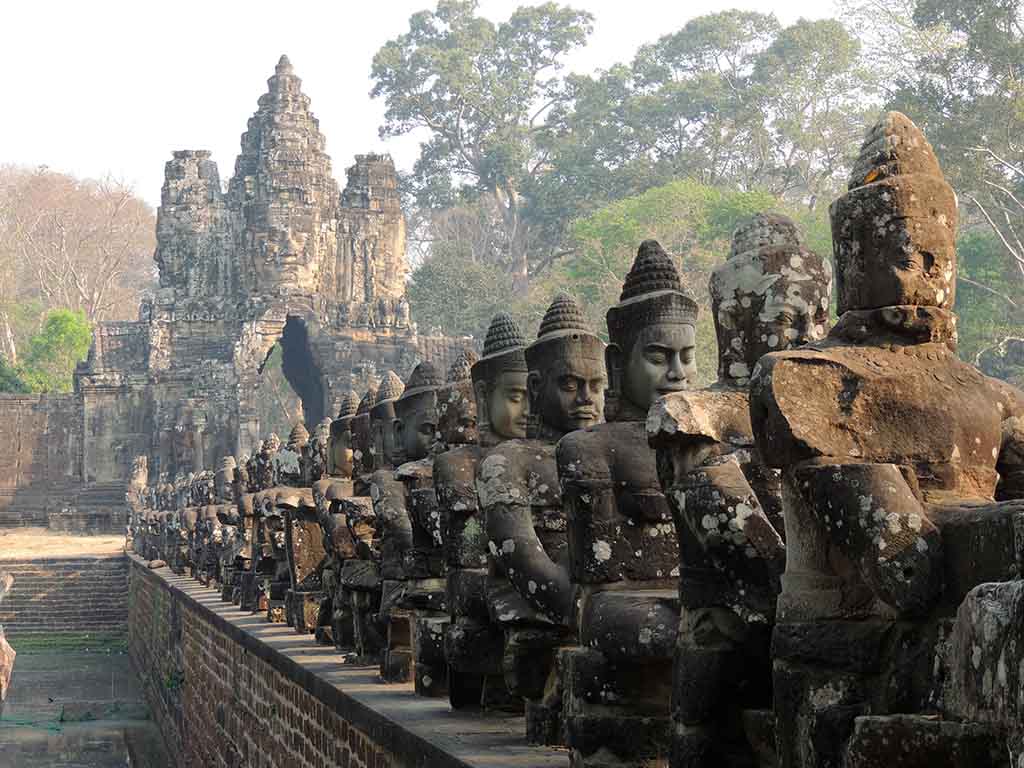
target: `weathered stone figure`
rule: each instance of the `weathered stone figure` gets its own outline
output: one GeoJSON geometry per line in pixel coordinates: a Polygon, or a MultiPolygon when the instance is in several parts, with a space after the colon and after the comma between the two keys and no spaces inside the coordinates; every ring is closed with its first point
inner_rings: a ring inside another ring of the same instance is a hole
{"type": "Polygon", "coordinates": [[[377,396],[377,386],[371,386],[364,394],[360,401],[350,428],[353,447],[354,477],[369,475],[374,470],[373,461],[374,452],[371,448],[373,444],[370,420],[370,413],[377,396]]]}
{"type": "Polygon", "coordinates": [[[610,343],[606,350],[612,422],[567,434],[557,445],[557,461],[569,536],[570,571],[576,595],[573,622],[579,645],[562,655],[566,727],[573,765],[653,766],[668,753],[670,683],[678,604],[679,553],[670,510],[659,484],[654,451],[648,447],[644,418],[657,397],[688,388],[696,372],[694,357],[697,304],[684,291],[673,260],[655,240],[642,243],[622,289],[620,302],[607,312],[610,343]]]}
{"type": "Polygon", "coordinates": [[[709,388],[670,395],[657,402],[647,420],[652,445],[658,446],[661,479],[672,511],[680,547],[680,595],[682,606],[675,652],[672,709],[673,722],[671,764],[674,768],[727,765],[753,765],[756,751],[771,748],[772,733],[769,645],[784,558],[779,471],[767,468],[754,451],[749,416],[748,378],[765,351],[787,348],[824,337],[831,290],[831,265],[802,246],[800,234],[791,220],[775,214],[757,214],[737,227],[729,259],[712,273],[710,288],[719,349],[718,382],[709,388]]]}
{"type": "MultiPolygon", "coordinates": [[[[323,476],[312,484],[312,491],[326,554],[321,573],[323,591],[315,630],[318,642],[330,645],[335,642],[332,621],[335,610],[335,597],[338,590],[338,579],[343,561],[354,556],[344,517],[340,515],[336,501],[353,493],[352,474],[353,466],[351,440],[351,423],[358,407],[359,396],[352,390],[342,395],[337,418],[329,422],[326,432],[326,441],[323,451],[323,476]]],[[[350,630],[345,647],[351,648],[350,630]]]]}
{"type": "Polygon", "coordinates": [[[395,403],[403,393],[404,385],[394,371],[388,371],[382,380],[377,392],[377,399],[370,412],[373,458],[375,469],[370,478],[370,494],[373,504],[376,538],[379,543],[381,597],[378,620],[386,628],[387,644],[381,660],[381,675],[387,682],[405,682],[412,674],[411,629],[406,611],[400,607],[406,575],[404,562],[406,554],[412,545],[412,526],[407,505],[405,485],[395,476],[395,467],[402,453],[395,432],[395,403]]]}
{"type": "Polygon", "coordinates": [[[506,628],[504,668],[509,689],[526,700],[528,739],[541,743],[562,743],[560,682],[555,667],[555,652],[568,636],[573,598],[568,569],[568,548],[555,459],[555,442],[568,432],[595,425],[603,420],[605,386],[604,343],[586,327],[581,311],[571,296],[558,295],[545,314],[537,340],[526,349],[531,418],[536,420],[534,439],[507,441],[495,447],[481,463],[477,484],[479,501],[485,516],[488,545],[497,578],[488,584],[488,600],[493,618],[506,628]]]}
{"type": "Polygon", "coordinates": [[[441,521],[447,569],[447,586],[450,620],[445,639],[445,656],[449,669],[449,698],[453,708],[521,709],[521,700],[510,698],[501,666],[504,642],[502,627],[490,619],[487,601],[488,557],[487,538],[474,484],[482,454],[505,439],[525,439],[529,406],[523,336],[510,316],[502,312],[492,319],[485,339],[482,359],[471,362],[468,382],[460,368],[461,358],[449,373],[450,385],[439,392],[439,437],[450,448],[434,460],[434,485],[441,521]]]}
{"type": "Polygon", "coordinates": [[[759,454],[781,471],[788,554],[773,643],[777,742],[782,766],[954,765],[990,765],[983,754],[962,755],[964,730],[952,722],[935,729],[920,717],[897,721],[878,715],[930,712],[943,665],[935,642],[941,627],[970,589],[983,582],[1005,581],[1019,574],[1019,546],[1014,543],[1014,519],[1020,504],[992,502],[1000,487],[1000,468],[1012,471],[1020,450],[1003,442],[1003,423],[1024,413],[1024,395],[955,358],[956,200],[923,133],[901,113],[889,113],[870,131],[852,172],[848,193],[831,206],[840,318],[825,341],[763,357],[751,383],[751,417],[759,454]],[[902,742],[901,754],[913,755],[916,762],[895,762],[896,750],[867,748],[885,742],[902,742]]]}

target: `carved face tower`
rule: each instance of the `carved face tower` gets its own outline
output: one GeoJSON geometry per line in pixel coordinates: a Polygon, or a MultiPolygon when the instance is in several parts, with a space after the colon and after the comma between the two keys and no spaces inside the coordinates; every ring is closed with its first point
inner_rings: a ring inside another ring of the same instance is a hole
{"type": "Polygon", "coordinates": [[[246,226],[242,235],[241,265],[243,280],[249,289],[266,295],[313,294],[321,289],[321,273],[337,254],[337,212],[340,195],[318,122],[310,110],[310,99],[301,91],[301,80],[297,77],[287,56],[282,56],[268,82],[268,92],[260,97],[257,111],[248,121],[228,195],[241,201],[246,226]]]}

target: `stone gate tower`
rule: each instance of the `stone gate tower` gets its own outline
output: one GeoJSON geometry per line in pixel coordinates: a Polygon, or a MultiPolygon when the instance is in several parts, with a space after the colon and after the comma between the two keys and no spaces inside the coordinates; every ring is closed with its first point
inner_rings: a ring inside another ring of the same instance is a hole
{"type": "Polygon", "coordinates": [[[263,364],[276,344],[282,344],[284,375],[301,398],[308,423],[337,412],[337,398],[350,388],[360,390],[390,368],[403,375],[423,358],[445,365],[469,341],[419,336],[405,300],[405,227],[393,162],[386,155],[357,155],[343,190],[339,190],[316,118],[287,57],[282,56],[242,136],[234,173],[224,190],[209,151],[177,150],[166,165],[157,225],[158,291],[141,305],[138,322],[103,323],[96,329],[88,360],[77,370],[76,385],[84,413],[82,473],[85,483],[123,481],[134,455],[149,454],[151,479],[214,467],[221,456],[249,451],[261,436],[254,396],[263,364]]]}

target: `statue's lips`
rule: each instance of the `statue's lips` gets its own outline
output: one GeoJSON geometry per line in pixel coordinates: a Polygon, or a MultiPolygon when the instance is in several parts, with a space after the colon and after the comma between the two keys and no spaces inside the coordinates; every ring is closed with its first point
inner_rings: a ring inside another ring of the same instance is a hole
{"type": "Polygon", "coordinates": [[[656,388],[659,395],[665,395],[679,392],[686,391],[686,385],[681,383],[677,385],[669,385],[656,388]]]}
{"type": "Polygon", "coordinates": [[[598,418],[597,412],[586,408],[586,410],[577,410],[570,412],[569,416],[572,421],[580,422],[581,421],[592,421],[598,418]]]}

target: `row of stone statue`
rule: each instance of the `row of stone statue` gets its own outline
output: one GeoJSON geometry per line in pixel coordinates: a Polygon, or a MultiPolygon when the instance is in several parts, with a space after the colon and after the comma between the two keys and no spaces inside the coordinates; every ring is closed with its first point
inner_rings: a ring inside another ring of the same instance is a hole
{"type": "Polygon", "coordinates": [[[697,305],[683,289],[674,262],[655,241],[643,242],[607,322],[607,345],[587,326],[574,300],[557,296],[529,344],[507,314],[493,318],[480,358],[466,353],[445,376],[422,362],[404,384],[390,371],[374,391],[346,396],[337,419],[319,424],[311,436],[298,425],[284,446],[272,435],[255,455],[177,485],[139,491],[135,549],[221,587],[223,597],[335,645],[351,663],[379,663],[383,682],[413,679],[417,695],[447,697],[453,707],[524,713],[530,742],[567,745],[572,766],[747,767],[1016,766],[1024,751],[1024,581],[1024,394],[958,360],[954,317],[956,201],[925,138],[905,116],[891,112],[869,133],[845,195],[831,207],[839,320],[829,329],[833,267],[805,246],[795,224],[780,215],[756,215],[736,229],[729,258],[712,274],[710,290],[719,350],[717,383],[694,389],[697,305]]]}

